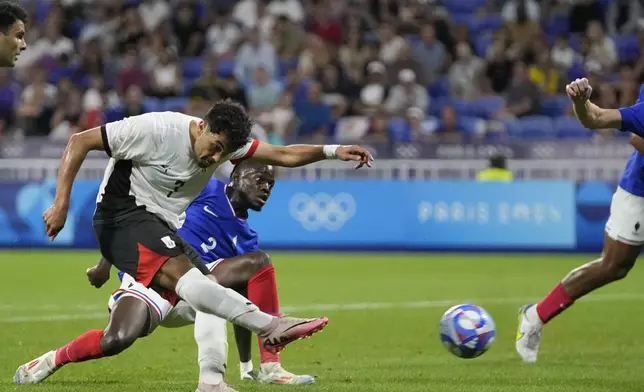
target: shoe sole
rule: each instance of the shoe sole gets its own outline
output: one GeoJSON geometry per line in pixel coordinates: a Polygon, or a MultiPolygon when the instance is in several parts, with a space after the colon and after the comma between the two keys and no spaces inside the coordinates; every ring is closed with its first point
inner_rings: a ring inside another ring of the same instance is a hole
{"type": "Polygon", "coordinates": [[[310,338],[313,335],[323,330],[327,326],[329,321],[328,318],[324,317],[317,321],[312,328],[308,330],[299,335],[300,336],[293,337],[275,346],[263,346],[269,353],[276,354],[284,350],[287,345],[297,340],[310,338]]]}

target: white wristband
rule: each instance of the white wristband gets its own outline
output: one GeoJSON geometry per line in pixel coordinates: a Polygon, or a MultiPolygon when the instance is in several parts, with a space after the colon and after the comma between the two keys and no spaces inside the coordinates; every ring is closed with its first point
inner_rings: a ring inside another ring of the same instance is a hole
{"type": "Polygon", "coordinates": [[[340,146],[341,145],[324,145],[323,148],[323,152],[327,159],[333,159],[337,158],[337,151],[340,146]]]}

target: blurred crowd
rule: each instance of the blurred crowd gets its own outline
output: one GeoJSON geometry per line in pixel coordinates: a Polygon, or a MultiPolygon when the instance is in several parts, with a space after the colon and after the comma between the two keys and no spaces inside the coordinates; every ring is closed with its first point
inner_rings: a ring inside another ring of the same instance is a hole
{"type": "Polygon", "coordinates": [[[27,37],[28,47],[13,70],[0,69],[0,133],[10,136],[47,136],[53,140],[66,140],[72,133],[131,115],[158,110],[177,110],[199,116],[217,99],[230,98],[242,102],[267,132],[262,136],[277,144],[296,140],[389,142],[427,140],[459,143],[470,139],[505,138],[590,137],[567,119],[571,112],[562,90],[569,79],[587,75],[594,87],[593,100],[603,107],[631,105],[637,98],[644,75],[644,57],[640,56],[640,43],[644,44],[644,13],[641,0],[259,0],[59,0],[28,0],[19,2],[31,13],[27,37]]]}

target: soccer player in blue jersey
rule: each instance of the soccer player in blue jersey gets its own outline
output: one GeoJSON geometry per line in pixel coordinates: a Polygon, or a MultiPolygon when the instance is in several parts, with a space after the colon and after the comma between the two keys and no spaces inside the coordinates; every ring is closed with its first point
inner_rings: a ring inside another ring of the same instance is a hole
{"type": "MultiPolygon", "coordinates": [[[[269,197],[275,181],[273,166],[243,161],[237,165],[231,174],[229,184],[212,179],[186,211],[186,220],[177,233],[197,251],[216,280],[223,286],[237,290],[264,311],[273,314],[279,314],[279,303],[274,269],[267,254],[259,250],[257,233],[247,224],[248,210],[260,211],[269,197]]],[[[124,342],[130,342],[148,334],[159,325],[172,328],[195,323],[196,312],[164,291],[149,289],[131,285],[134,280],[120,271],[121,287],[111,296],[109,307],[113,308],[117,300],[124,296],[133,296],[142,300],[151,311],[141,313],[141,325],[148,324],[143,333],[127,324],[115,320],[112,324],[118,325],[124,342]]],[[[306,375],[296,375],[286,371],[281,367],[279,355],[270,353],[260,343],[261,364],[259,372],[254,371],[251,356],[252,333],[244,328],[235,327],[235,334],[240,360],[240,373],[242,380],[257,380],[263,383],[276,384],[308,384],[315,381],[313,377],[306,375]]],[[[223,372],[227,346],[220,341],[226,338],[219,322],[214,322],[208,333],[198,332],[195,324],[195,336],[200,350],[200,379],[204,378],[204,373],[223,372]]],[[[98,265],[88,270],[88,278],[94,287],[101,287],[109,278],[110,264],[103,258],[98,265]]]]}
{"type": "MultiPolygon", "coordinates": [[[[613,197],[610,209],[610,216],[605,226],[604,245],[601,256],[597,259],[573,270],[544,298],[538,304],[526,305],[520,308],[516,347],[517,352],[526,363],[536,362],[543,326],[570,306],[578,299],[598,288],[625,277],[633,266],[644,244],[644,154],[636,150],[628,160],[618,187],[613,197]]],[[[566,91],[573,104],[574,112],[581,124],[590,129],[617,129],[631,133],[631,144],[644,152],[640,136],[644,136],[644,85],[637,102],[634,106],[617,109],[603,109],[589,101],[593,91],[586,78],[575,80],[566,87],[566,91]]]]}

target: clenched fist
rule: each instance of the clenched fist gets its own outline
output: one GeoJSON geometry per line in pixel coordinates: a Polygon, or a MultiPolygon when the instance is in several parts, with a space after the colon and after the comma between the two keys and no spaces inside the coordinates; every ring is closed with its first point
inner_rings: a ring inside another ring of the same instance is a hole
{"type": "Polygon", "coordinates": [[[577,79],[566,86],[566,92],[569,98],[575,103],[582,103],[590,99],[592,92],[592,88],[589,83],[588,79],[584,78],[580,78],[582,79],[577,79]]]}

